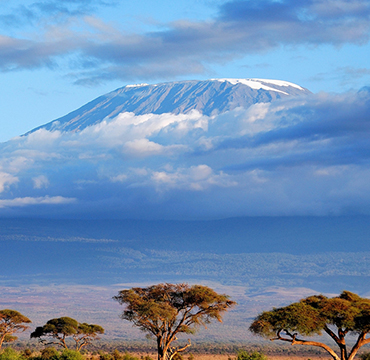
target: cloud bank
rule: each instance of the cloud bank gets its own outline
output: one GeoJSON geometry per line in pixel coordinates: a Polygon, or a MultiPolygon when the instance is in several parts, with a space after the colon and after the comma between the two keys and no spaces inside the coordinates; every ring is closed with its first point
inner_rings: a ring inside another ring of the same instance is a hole
{"type": "Polygon", "coordinates": [[[238,109],[213,117],[205,116],[196,111],[186,114],[149,114],[136,116],[132,113],[124,113],[76,133],[66,133],[41,129],[26,136],[15,138],[0,145],[0,214],[14,216],[28,215],[78,217],[105,217],[159,219],[198,219],[258,215],[313,215],[370,214],[370,122],[370,91],[365,88],[358,92],[331,95],[323,93],[302,98],[291,98],[270,103],[254,105],[247,109],[238,109]]]}
{"type": "Polygon", "coordinates": [[[91,85],[107,80],[116,79],[127,81],[138,79],[172,79],[177,76],[192,75],[205,73],[211,64],[221,64],[248,54],[261,54],[286,46],[315,46],[324,45],[341,46],[347,44],[363,45],[368,43],[370,32],[370,0],[339,1],[327,0],[241,1],[237,0],[224,2],[218,7],[217,15],[204,21],[181,20],[166,24],[152,31],[129,33],[107,23],[96,16],[96,8],[104,6],[114,6],[116,2],[106,1],[67,1],[62,3],[50,0],[17,7],[0,16],[0,23],[7,27],[22,23],[28,23],[34,30],[25,35],[13,31],[7,35],[0,35],[0,71],[4,72],[45,67],[62,68],[69,72],[69,76],[78,84],[91,85]]]}

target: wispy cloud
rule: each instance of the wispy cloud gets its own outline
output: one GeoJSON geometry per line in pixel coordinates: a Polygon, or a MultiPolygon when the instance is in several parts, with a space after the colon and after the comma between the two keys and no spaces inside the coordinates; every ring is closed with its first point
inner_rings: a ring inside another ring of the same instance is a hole
{"type": "Polygon", "coordinates": [[[184,20],[170,23],[160,29],[145,33],[128,33],[103,22],[94,15],[94,6],[108,6],[111,2],[93,1],[70,1],[61,3],[54,1],[36,2],[20,11],[15,11],[2,17],[3,22],[7,22],[18,13],[30,19],[37,18],[41,14],[45,18],[41,36],[40,30],[27,36],[3,36],[0,40],[0,70],[5,71],[51,66],[63,66],[77,84],[90,85],[111,79],[134,80],[139,78],[154,79],[206,73],[209,65],[222,62],[249,54],[259,54],[287,45],[327,45],[340,46],[346,44],[362,45],[368,43],[370,31],[370,4],[369,0],[343,1],[322,0],[302,1],[287,0],[278,2],[273,0],[249,1],[235,1],[226,2],[219,6],[218,15],[206,21],[196,21],[184,20]],[[60,23],[60,14],[63,14],[63,24],[60,23]]]}
{"type": "Polygon", "coordinates": [[[26,1],[19,5],[15,2],[8,3],[7,6],[3,7],[2,13],[0,16],[0,25],[4,25],[11,28],[17,28],[25,25],[26,24],[37,26],[39,21],[46,24],[66,22],[65,21],[72,17],[86,16],[96,12],[100,7],[113,6],[118,2],[114,0],[64,0],[63,2],[55,0],[41,0],[39,1],[26,1]]]}
{"type": "Polygon", "coordinates": [[[28,197],[9,199],[0,199],[0,208],[15,207],[21,207],[31,205],[37,205],[54,204],[52,205],[61,204],[66,204],[74,202],[76,199],[69,198],[65,198],[61,196],[56,196],[52,197],[46,196],[44,197],[38,197],[36,198],[32,197],[28,197]]]}
{"type": "Polygon", "coordinates": [[[49,185],[49,181],[46,176],[42,175],[38,176],[33,178],[34,188],[37,189],[47,188],[49,185]]]}
{"type": "Polygon", "coordinates": [[[8,173],[5,173],[0,171],[0,193],[2,193],[5,189],[6,187],[16,183],[18,182],[18,178],[8,173]]]}

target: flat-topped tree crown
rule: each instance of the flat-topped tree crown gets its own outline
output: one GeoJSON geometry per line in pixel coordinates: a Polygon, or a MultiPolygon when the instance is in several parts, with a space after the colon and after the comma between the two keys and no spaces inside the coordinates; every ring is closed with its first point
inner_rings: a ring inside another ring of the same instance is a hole
{"type": "Polygon", "coordinates": [[[264,312],[257,316],[249,328],[253,333],[276,340],[280,340],[290,342],[294,345],[308,345],[321,347],[327,351],[336,360],[352,360],[362,346],[370,343],[370,338],[367,337],[370,330],[370,299],[364,298],[348,291],[343,291],[339,296],[331,298],[320,295],[311,296],[296,303],[280,308],[274,308],[273,310],[264,312]],[[324,332],[333,339],[340,351],[340,356],[330,347],[324,343],[315,341],[305,340],[302,336],[320,335],[324,332]],[[348,350],[346,342],[346,336],[349,332],[357,334],[357,340],[354,346],[348,350]]]}
{"type": "Polygon", "coordinates": [[[205,286],[197,285],[190,286],[186,284],[166,284],[155,285],[145,288],[135,288],[120,291],[118,295],[113,298],[121,304],[125,305],[125,309],[121,314],[122,319],[130,321],[141,330],[155,337],[157,341],[158,360],[170,360],[177,354],[183,351],[191,345],[190,340],[188,344],[182,347],[175,348],[170,346],[173,341],[177,340],[177,334],[182,333],[193,334],[199,326],[205,326],[213,320],[222,321],[222,314],[236,303],[230,300],[228,296],[216,293],[213,289],[205,286]]]}
{"type": "Polygon", "coordinates": [[[70,336],[75,342],[75,347],[76,351],[80,351],[85,346],[91,343],[95,339],[99,339],[98,335],[104,333],[104,329],[101,326],[93,324],[81,323],[74,319],[69,317],[63,317],[59,318],[55,318],[48,321],[44,326],[38,327],[31,334],[30,338],[38,338],[41,343],[47,346],[50,345],[59,345],[68,350],[67,339],[70,336]]]}
{"type": "Polygon", "coordinates": [[[5,343],[14,341],[18,338],[12,334],[19,333],[24,331],[30,327],[27,324],[31,323],[31,320],[19,312],[15,310],[8,309],[0,310],[0,350],[4,342],[5,343]]]}

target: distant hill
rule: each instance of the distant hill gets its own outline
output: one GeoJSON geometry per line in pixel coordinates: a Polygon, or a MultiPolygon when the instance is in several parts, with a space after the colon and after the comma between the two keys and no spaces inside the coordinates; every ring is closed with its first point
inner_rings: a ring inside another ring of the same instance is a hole
{"type": "Polygon", "coordinates": [[[369,277],[370,273],[366,264],[369,260],[370,244],[368,237],[370,230],[370,217],[246,217],[207,221],[155,221],[133,220],[73,220],[31,219],[0,219],[0,251],[6,255],[0,264],[0,274],[7,274],[6,281],[10,279],[20,283],[29,277],[35,281],[79,281],[90,284],[106,284],[125,281],[157,281],[161,279],[203,279],[233,283],[253,281],[255,288],[278,283],[309,287],[314,282],[322,289],[348,288],[360,282],[364,289],[364,279],[369,277]]]}
{"type": "Polygon", "coordinates": [[[49,130],[74,131],[80,131],[87,127],[98,123],[106,119],[112,118],[123,112],[131,112],[137,115],[171,113],[175,114],[186,113],[196,110],[205,115],[216,115],[239,107],[246,108],[256,103],[269,102],[286,97],[310,94],[308,90],[300,86],[286,81],[259,79],[216,79],[218,80],[195,81],[185,81],[162,83],[153,85],[143,84],[125,86],[107,94],[99,97],[78,109],[62,117],[29,131],[33,132],[41,128],[49,130]]]}

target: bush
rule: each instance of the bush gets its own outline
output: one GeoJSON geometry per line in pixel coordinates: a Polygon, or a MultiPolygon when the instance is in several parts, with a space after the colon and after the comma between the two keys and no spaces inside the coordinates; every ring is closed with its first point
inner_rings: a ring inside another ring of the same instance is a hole
{"type": "Polygon", "coordinates": [[[104,351],[99,351],[99,360],[112,360],[112,355],[108,353],[102,352],[104,351]]]}
{"type": "Polygon", "coordinates": [[[33,352],[32,351],[31,349],[27,348],[23,350],[23,356],[27,358],[31,357],[33,352]]]}
{"type": "Polygon", "coordinates": [[[179,353],[178,353],[174,355],[173,360],[184,360],[182,355],[179,353]]]}
{"type": "Polygon", "coordinates": [[[111,355],[112,359],[115,360],[122,360],[123,358],[122,354],[116,349],[111,353],[111,355]]]}
{"type": "MultiPolygon", "coordinates": [[[[127,352],[126,351],[122,358],[122,360],[138,360],[140,359],[136,357],[127,352]]],[[[149,359],[146,358],[149,356],[144,356],[146,357],[141,357],[141,359],[148,360],[149,360],[149,359]]],[[[150,359],[150,360],[151,360],[153,359],[150,359]]]]}
{"type": "Polygon", "coordinates": [[[55,347],[46,347],[42,350],[41,351],[41,359],[50,360],[57,360],[59,357],[59,353],[55,347]]]}
{"type": "Polygon", "coordinates": [[[25,360],[25,358],[22,353],[19,352],[11,348],[5,348],[3,352],[0,355],[0,360],[25,360]]]}
{"type": "Polygon", "coordinates": [[[363,354],[360,355],[361,360],[370,360],[370,353],[365,353],[363,354]]]}
{"type": "Polygon", "coordinates": [[[267,357],[263,354],[257,351],[249,352],[245,350],[239,350],[237,354],[236,360],[267,360],[267,357]]]}
{"type": "Polygon", "coordinates": [[[84,360],[84,358],[80,353],[80,352],[73,350],[66,349],[60,354],[59,359],[60,360],[84,360]]]}

